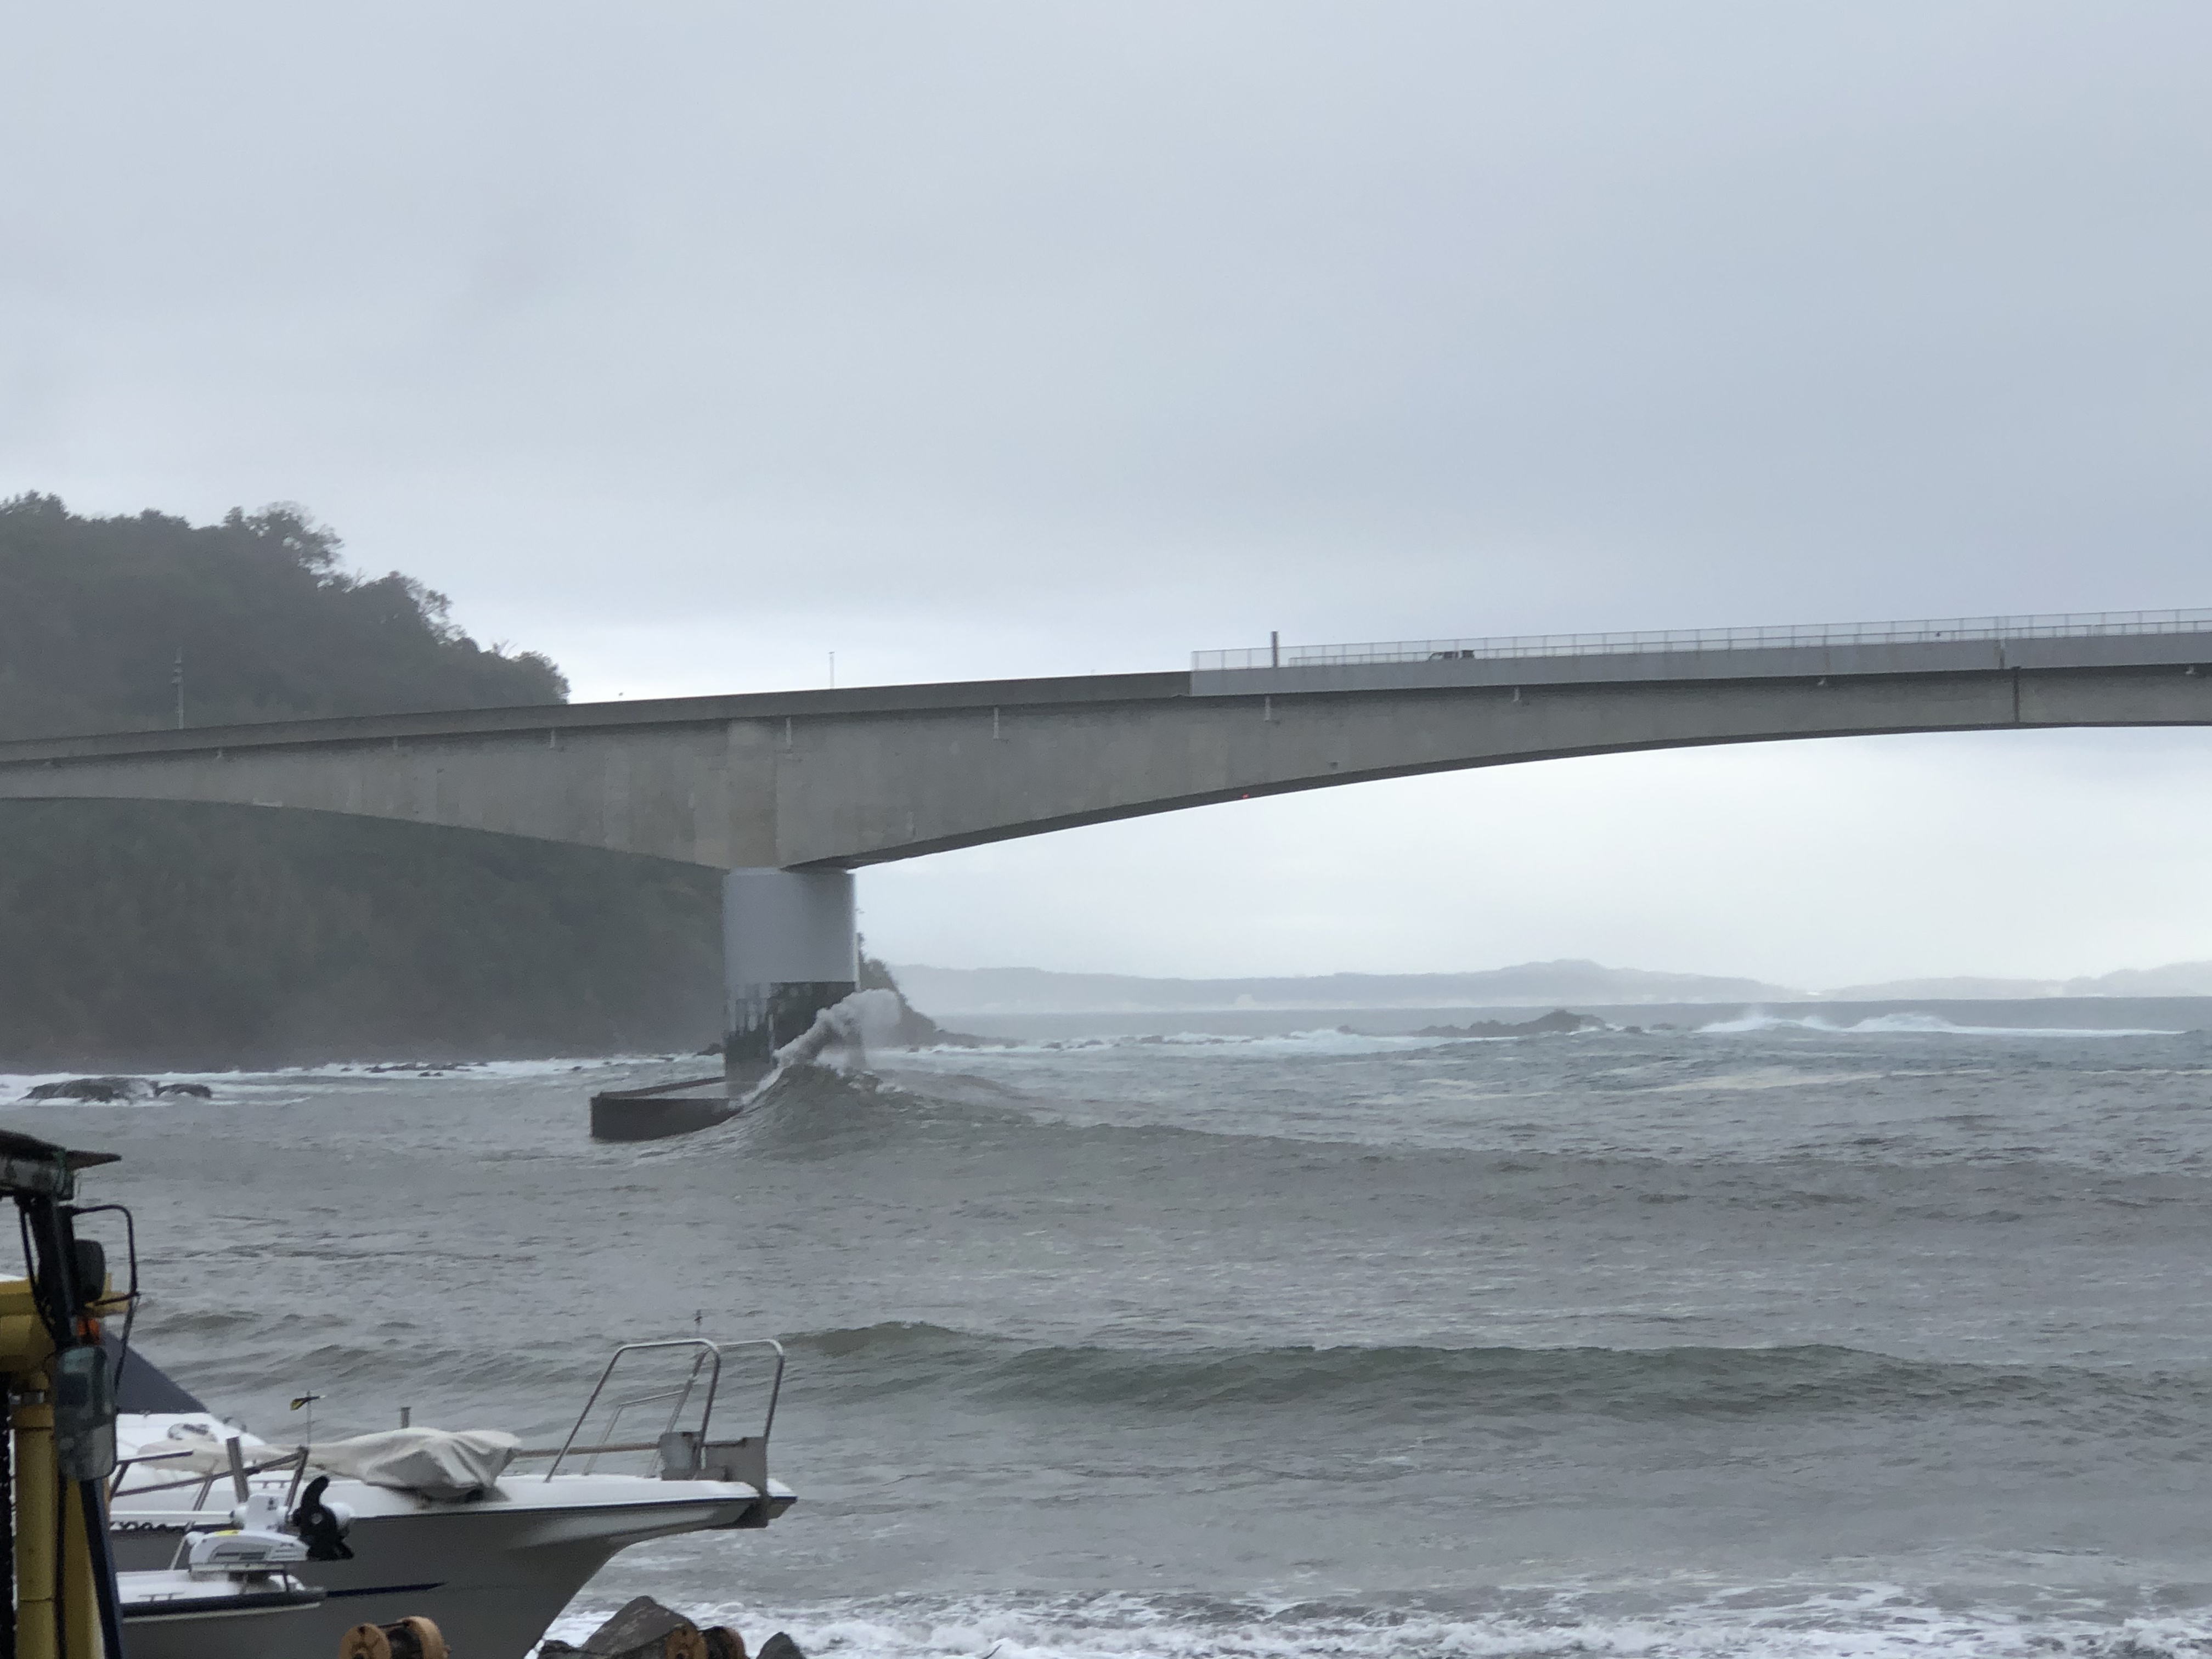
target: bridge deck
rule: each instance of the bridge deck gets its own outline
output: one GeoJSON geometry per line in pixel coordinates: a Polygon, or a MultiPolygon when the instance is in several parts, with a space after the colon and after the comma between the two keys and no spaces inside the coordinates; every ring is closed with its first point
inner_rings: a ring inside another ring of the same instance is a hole
{"type": "Polygon", "coordinates": [[[1308,647],[1249,665],[1199,666],[1194,672],[955,683],[373,716],[20,741],[0,745],[0,799],[94,798],[209,802],[359,814],[543,838],[733,868],[848,867],[1211,803],[1423,773],[1656,749],[1869,735],[2063,726],[2212,725],[2212,613],[2172,613],[2156,625],[2095,623],[2075,634],[2015,627],[1982,637],[1824,637],[1778,642],[1757,632],[1613,640],[1595,649],[1506,649],[1531,641],[1446,642],[1430,653],[1308,647]]]}
{"type": "Polygon", "coordinates": [[[1316,660],[1195,670],[1190,689],[1196,696],[1241,696],[1480,686],[1614,684],[1940,674],[2166,665],[2189,667],[2212,665],[2212,619],[2197,630],[2148,634],[1790,645],[1555,654],[1462,654],[1442,649],[1425,659],[1316,660]]]}

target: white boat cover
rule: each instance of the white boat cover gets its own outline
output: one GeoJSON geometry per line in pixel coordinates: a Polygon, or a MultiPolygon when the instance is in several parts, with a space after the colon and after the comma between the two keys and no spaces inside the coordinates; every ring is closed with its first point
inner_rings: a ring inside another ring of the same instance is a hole
{"type": "Polygon", "coordinates": [[[422,1426],[370,1433],[337,1442],[309,1446],[309,1464],[334,1474],[376,1486],[416,1492],[434,1498],[459,1498],[494,1486],[520,1444],[515,1435],[500,1431],[445,1431],[422,1426]]]}
{"type": "Polygon", "coordinates": [[[222,1474],[229,1468],[224,1438],[234,1436],[240,1439],[242,1457],[249,1465],[278,1454],[279,1449],[234,1425],[207,1415],[122,1413],[118,1419],[118,1448],[124,1456],[145,1461],[145,1467],[132,1478],[157,1480],[165,1474],[222,1474]]]}
{"type": "MultiPolygon", "coordinates": [[[[501,1431],[447,1431],[413,1426],[309,1446],[310,1465],[343,1478],[442,1498],[459,1498],[495,1484],[520,1444],[516,1436],[501,1431]]],[[[143,1477],[156,1480],[165,1474],[223,1474],[230,1467],[223,1437],[240,1437],[243,1458],[251,1465],[282,1453],[282,1449],[217,1419],[138,1415],[129,1425],[137,1445],[125,1454],[146,1460],[143,1477]]]]}

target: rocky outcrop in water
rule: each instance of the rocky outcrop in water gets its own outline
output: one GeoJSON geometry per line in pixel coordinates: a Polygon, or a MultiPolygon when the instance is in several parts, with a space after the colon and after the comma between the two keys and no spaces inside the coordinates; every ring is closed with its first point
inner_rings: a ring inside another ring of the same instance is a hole
{"type": "MultiPolygon", "coordinates": [[[[544,1643],[538,1650],[541,1659],[747,1659],[746,1649],[738,1632],[721,1626],[703,1629],[648,1596],[639,1596],[623,1606],[579,1646],[552,1639],[544,1643]]],[[[797,1644],[785,1632],[776,1632],[763,1644],[757,1659],[805,1659],[797,1644]]]]}
{"type": "Polygon", "coordinates": [[[1476,1021],[1464,1026],[1441,1025],[1425,1028],[1413,1035],[1429,1037],[1495,1038],[1571,1034],[1582,1031],[1608,1029],[1605,1022],[1590,1016],[1559,1009],[1524,1022],[1476,1021]]]}
{"type": "Polygon", "coordinates": [[[212,1089],[205,1084],[185,1082],[162,1084],[136,1076],[98,1076],[70,1079],[35,1085],[21,1097],[27,1101],[52,1101],[71,1100],[102,1103],[160,1097],[212,1098],[212,1089]]]}
{"type": "Polygon", "coordinates": [[[159,1091],[156,1085],[143,1077],[104,1076],[76,1078],[35,1085],[22,1098],[32,1101],[73,1100],[103,1103],[154,1097],[159,1091]]]}
{"type": "Polygon", "coordinates": [[[946,1046],[969,1048],[1006,1046],[1006,1041],[948,1030],[911,1006],[887,964],[861,951],[860,960],[858,989],[886,991],[896,999],[898,1015],[893,1032],[884,1045],[912,1048],[946,1046]]]}

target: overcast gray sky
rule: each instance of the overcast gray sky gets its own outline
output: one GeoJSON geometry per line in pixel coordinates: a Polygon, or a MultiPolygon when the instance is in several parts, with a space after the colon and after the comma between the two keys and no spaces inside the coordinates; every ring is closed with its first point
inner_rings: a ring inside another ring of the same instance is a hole
{"type": "MultiPolygon", "coordinates": [[[[2212,7],[2179,3],[1354,3],[392,4],[114,3],[15,9],[0,123],[0,491],[51,489],[87,512],[306,502],[372,571],[401,567],[451,593],[472,631],[551,653],[587,698],[740,690],[843,683],[1181,666],[1194,647],[1541,631],[2212,604],[2212,7]]],[[[2068,974],[2212,954],[2212,738],[2184,732],[1899,739],[1559,763],[1212,808],[867,872],[862,891],[872,940],[897,959],[1178,972],[1457,969],[1560,955],[1825,984],[1921,972],[2068,974]]]]}

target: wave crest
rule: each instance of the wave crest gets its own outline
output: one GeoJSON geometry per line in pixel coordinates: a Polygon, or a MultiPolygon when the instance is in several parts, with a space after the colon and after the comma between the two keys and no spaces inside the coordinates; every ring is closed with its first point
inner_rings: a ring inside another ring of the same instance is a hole
{"type": "Polygon", "coordinates": [[[1960,1025],[1933,1012],[1900,1012],[1871,1016],[1850,1024],[1838,1024],[1819,1015],[1786,1016],[1757,1012],[1696,1027],[1699,1035],[1740,1035],[1776,1031],[1800,1030],[1831,1036],[1932,1035],[1993,1037],[2045,1038],[2118,1037],[2186,1035],[2181,1031],[2142,1028],[2062,1028],[1960,1025]]]}
{"type": "Polygon", "coordinates": [[[2193,1377],[2065,1367],[2006,1367],[1915,1360],[1826,1344],[1752,1348],[1688,1346],[1654,1349],[1387,1346],[1152,1349],[1025,1344],[920,1323],[890,1323],[788,1338],[832,1390],[938,1389],[985,1403],[1177,1413],[1295,1407],[1419,1418],[1589,1416],[1640,1421],[1843,1413],[1878,1416],[1934,1410],[2002,1411],[2106,1425],[2117,1413],[2180,1423],[2198,1407],[2203,1384],[2193,1377]]]}

